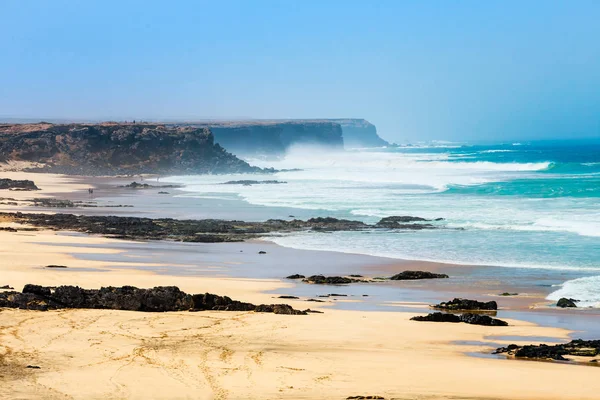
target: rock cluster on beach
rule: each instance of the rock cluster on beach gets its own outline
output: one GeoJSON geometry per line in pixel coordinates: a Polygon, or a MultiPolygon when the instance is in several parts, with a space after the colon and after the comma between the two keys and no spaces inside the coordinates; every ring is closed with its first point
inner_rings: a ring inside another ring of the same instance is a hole
{"type": "Polygon", "coordinates": [[[448,278],[448,275],[444,274],[438,274],[425,271],[405,271],[388,278],[377,278],[369,279],[365,278],[361,275],[352,274],[347,276],[334,276],[314,275],[307,277],[300,274],[294,274],[286,277],[286,279],[291,279],[293,280],[302,279],[302,282],[311,284],[330,285],[343,285],[353,283],[368,283],[379,282],[387,280],[410,280],[433,279],[448,278]]]}
{"type": "Polygon", "coordinates": [[[404,271],[400,273],[392,276],[389,280],[410,280],[433,279],[440,279],[449,278],[448,274],[442,274],[434,273],[426,271],[404,271]]]}
{"type": "MultiPolygon", "coordinates": [[[[56,214],[44,214],[0,213],[0,215],[15,222],[27,224],[57,230],[68,230],[93,234],[100,234],[108,237],[126,239],[165,240],[171,240],[189,242],[203,242],[208,243],[241,241],[262,236],[275,232],[287,232],[313,230],[318,231],[355,231],[369,229],[378,229],[376,225],[369,225],[359,221],[346,220],[327,217],[312,218],[305,221],[296,219],[291,221],[272,219],[262,222],[248,222],[232,220],[217,220],[213,219],[195,220],[179,220],[168,218],[157,219],[134,217],[73,215],[64,213],[56,214]]],[[[446,275],[421,272],[418,276],[426,275],[430,277],[447,277],[446,275]]],[[[400,274],[399,279],[430,279],[426,277],[417,277],[413,278],[400,274]]]]}
{"type": "Polygon", "coordinates": [[[475,325],[496,326],[508,326],[507,322],[484,315],[471,313],[467,313],[459,315],[442,313],[440,312],[434,312],[436,313],[431,313],[425,316],[415,316],[410,319],[416,321],[439,322],[444,322],[457,323],[462,322],[475,325]]]}
{"type": "Polygon", "coordinates": [[[14,180],[6,178],[0,178],[0,190],[6,189],[10,190],[33,191],[40,190],[33,181],[29,180],[14,180]]]}
{"type": "Polygon", "coordinates": [[[600,340],[584,340],[578,339],[564,344],[548,345],[544,344],[519,346],[514,343],[506,347],[502,347],[497,349],[493,354],[505,354],[519,358],[539,359],[565,361],[569,360],[566,356],[574,356],[596,358],[600,356],[600,340]]]}
{"type": "Polygon", "coordinates": [[[451,311],[456,310],[467,310],[471,311],[476,310],[497,310],[498,307],[496,301],[483,302],[461,298],[454,298],[453,300],[446,302],[442,302],[438,304],[432,306],[433,308],[451,311]]]}
{"type": "Polygon", "coordinates": [[[228,297],[208,293],[190,295],[173,286],[157,287],[150,289],[142,289],[130,286],[116,287],[103,287],[99,289],[84,289],[77,286],[67,286],[49,287],[30,284],[26,284],[21,292],[12,291],[8,292],[0,292],[0,307],[14,308],[43,311],[67,308],[100,309],[107,309],[150,312],[215,310],[224,311],[249,311],[295,315],[307,315],[306,311],[297,310],[286,304],[257,305],[233,300],[228,297]]]}
{"type": "Polygon", "coordinates": [[[178,185],[152,185],[144,183],[144,184],[135,181],[131,183],[123,186],[119,186],[122,188],[139,189],[154,189],[161,188],[159,189],[168,188],[178,188],[182,186],[178,185]]]}

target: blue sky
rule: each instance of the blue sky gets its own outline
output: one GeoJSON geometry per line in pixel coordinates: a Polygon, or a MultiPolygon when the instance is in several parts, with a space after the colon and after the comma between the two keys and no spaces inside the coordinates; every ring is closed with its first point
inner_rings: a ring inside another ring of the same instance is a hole
{"type": "Polygon", "coordinates": [[[98,119],[242,117],[265,118],[317,118],[362,117],[376,124],[381,135],[391,141],[595,137],[600,135],[600,1],[354,1],[350,0],[258,1],[154,1],[0,0],[0,117],[98,119]]]}

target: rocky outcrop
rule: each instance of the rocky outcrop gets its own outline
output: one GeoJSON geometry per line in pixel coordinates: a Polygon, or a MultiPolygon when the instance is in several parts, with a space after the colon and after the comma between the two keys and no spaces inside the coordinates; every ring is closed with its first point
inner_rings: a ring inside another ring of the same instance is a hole
{"type": "MultiPolygon", "coordinates": [[[[167,218],[157,219],[130,217],[83,215],[76,215],[63,213],[51,214],[0,213],[5,219],[25,224],[57,230],[66,230],[103,235],[114,238],[125,239],[160,240],[171,240],[187,242],[204,242],[208,243],[240,241],[274,232],[288,232],[312,230],[321,231],[353,231],[378,228],[359,221],[344,220],[333,218],[313,218],[306,221],[298,220],[268,220],[264,222],[250,222],[207,219],[203,220],[179,220],[167,218]]],[[[404,279],[422,279],[432,273],[413,271],[414,277],[404,279]]]]}
{"type": "Polygon", "coordinates": [[[446,322],[457,323],[462,322],[475,325],[496,326],[508,326],[507,322],[484,315],[468,313],[460,315],[441,313],[442,312],[431,313],[425,316],[415,316],[410,319],[415,321],[438,322],[446,322]]]}
{"type": "Polygon", "coordinates": [[[307,278],[303,279],[303,282],[308,283],[315,284],[338,285],[353,283],[358,282],[362,282],[362,280],[347,277],[337,276],[333,276],[327,277],[323,275],[314,275],[307,278]]]}
{"type": "Polygon", "coordinates": [[[424,271],[404,271],[391,277],[390,276],[390,280],[411,280],[432,279],[440,279],[449,278],[449,276],[445,274],[441,274],[424,271]]]}
{"type": "Polygon", "coordinates": [[[434,220],[419,217],[407,216],[389,216],[382,219],[375,225],[380,228],[395,229],[411,229],[415,230],[426,229],[433,229],[437,227],[435,225],[426,223],[427,224],[421,223],[424,222],[442,221],[444,218],[438,218],[434,220]]]}
{"type": "Polygon", "coordinates": [[[6,178],[2,178],[0,181],[0,190],[14,190],[29,191],[40,190],[33,181],[29,180],[14,180],[6,178]]]}
{"type": "Polygon", "coordinates": [[[454,298],[453,300],[446,302],[442,302],[436,305],[431,306],[434,308],[450,311],[463,310],[475,311],[473,310],[484,310],[493,311],[497,310],[497,303],[494,301],[485,302],[481,302],[476,300],[472,300],[459,298],[454,298]]]}
{"type": "Polygon", "coordinates": [[[122,188],[139,189],[155,189],[174,188],[179,188],[182,186],[178,185],[152,185],[144,183],[144,184],[135,181],[131,183],[123,186],[119,186],[122,188]]]}
{"type": "Polygon", "coordinates": [[[0,125],[0,162],[15,160],[42,163],[41,167],[29,169],[33,171],[85,175],[141,174],[145,173],[162,174],[192,174],[258,172],[259,168],[253,167],[224,150],[220,145],[215,144],[213,135],[208,128],[172,127],[156,124],[122,124],[104,123],[102,124],[69,124],[63,125],[41,124],[17,125],[0,125]]]}
{"type": "Polygon", "coordinates": [[[221,311],[251,311],[295,315],[307,315],[306,311],[295,310],[291,306],[284,304],[262,305],[255,305],[234,300],[226,296],[220,296],[210,293],[190,295],[173,286],[157,287],[150,289],[142,289],[131,286],[115,287],[103,287],[99,289],[85,289],[75,286],[44,287],[39,285],[26,284],[21,292],[0,292],[0,307],[14,308],[43,311],[67,308],[100,309],[106,309],[151,312],[216,310],[221,311]]]}
{"type": "Polygon", "coordinates": [[[523,358],[545,360],[567,361],[569,356],[587,357],[594,358],[600,356],[600,340],[584,340],[578,339],[565,344],[547,345],[543,344],[537,345],[530,345],[520,346],[513,344],[506,347],[502,347],[497,349],[493,354],[505,354],[513,356],[517,358],[523,358]]]}
{"type": "Polygon", "coordinates": [[[557,307],[564,308],[576,308],[578,300],[570,298],[560,298],[557,303],[557,307]]]}

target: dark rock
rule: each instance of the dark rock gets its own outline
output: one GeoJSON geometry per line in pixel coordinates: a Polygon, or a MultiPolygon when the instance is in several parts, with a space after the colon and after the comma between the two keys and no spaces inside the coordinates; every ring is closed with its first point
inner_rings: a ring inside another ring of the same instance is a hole
{"type": "MultiPolygon", "coordinates": [[[[255,305],[234,300],[226,296],[220,296],[208,293],[204,294],[189,295],[173,286],[142,289],[130,286],[118,287],[104,287],[100,289],[85,289],[75,286],[61,286],[54,288],[28,284],[24,288],[23,293],[13,292],[0,292],[0,307],[16,308],[45,311],[49,309],[76,308],[108,309],[153,312],[180,311],[189,310],[194,311],[211,310],[234,311],[252,311],[259,308],[255,305]]],[[[303,315],[302,311],[296,310],[288,305],[262,305],[260,311],[282,314],[303,315]]]]}
{"type": "Polygon", "coordinates": [[[258,254],[267,254],[267,252],[265,251],[259,251],[258,254]]]}
{"type": "Polygon", "coordinates": [[[299,299],[299,297],[286,295],[281,295],[283,296],[279,296],[278,298],[285,299],[299,299]]]}
{"type": "Polygon", "coordinates": [[[27,365],[26,368],[31,369],[41,369],[41,367],[32,365],[27,365]]]}
{"type": "Polygon", "coordinates": [[[163,191],[159,191],[158,194],[169,194],[169,192],[163,191]]]}
{"type": "Polygon", "coordinates": [[[252,311],[257,307],[253,304],[236,301],[226,296],[220,296],[208,293],[200,294],[192,295],[193,309],[198,311],[203,310],[239,311],[252,311]]]}
{"type": "Polygon", "coordinates": [[[564,308],[575,308],[577,307],[576,302],[580,301],[575,299],[569,298],[560,298],[557,303],[557,307],[564,308]]]}
{"type": "Polygon", "coordinates": [[[27,284],[23,287],[22,293],[29,293],[41,296],[43,296],[47,297],[51,295],[51,289],[48,287],[44,287],[39,285],[27,284]]]}
{"type": "Polygon", "coordinates": [[[0,289],[9,290],[14,290],[14,288],[8,285],[2,285],[4,286],[0,286],[0,289]]]}
{"type": "Polygon", "coordinates": [[[461,321],[469,324],[491,326],[508,326],[508,323],[502,320],[493,318],[489,316],[485,315],[468,313],[460,316],[461,321]]]}
{"type": "Polygon", "coordinates": [[[516,296],[519,294],[517,293],[513,293],[505,292],[498,295],[503,296],[516,296]]]}
{"type": "Polygon", "coordinates": [[[321,302],[321,303],[325,301],[321,300],[315,299],[310,298],[312,299],[308,299],[305,301],[314,302],[321,302]]]}
{"type": "Polygon", "coordinates": [[[5,189],[14,190],[33,191],[40,190],[33,181],[29,180],[14,180],[6,178],[0,178],[0,190],[7,190],[5,189]]]}
{"type": "Polygon", "coordinates": [[[371,399],[382,400],[386,399],[384,397],[376,395],[369,395],[365,396],[360,395],[356,396],[350,396],[345,399],[348,400],[366,400],[371,399]]]}
{"type": "Polygon", "coordinates": [[[523,358],[547,360],[556,360],[563,361],[568,360],[565,356],[595,357],[600,355],[600,340],[584,340],[578,339],[565,344],[545,345],[546,344],[519,346],[513,343],[507,347],[502,347],[497,349],[493,354],[500,354],[504,353],[519,358],[523,358]]]}
{"type": "Polygon", "coordinates": [[[296,274],[292,274],[294,275],[287,276],[286,279],[304,279],[305,277],[304,275],[296,274]]]}
{"type": "Polygon", "coordinates": [[[45,266],[45,268],[67,268],[67,266],[61,265],[49,265],[45,266]]]}
{"type": "Polygon", "coordinates": [[[446,310],[497,310],[497,304],[495,301],[483,302],[472,300],[459,298],[455,298],[448,302],[443,302],[439,304],[432,306],[434,308],[446,310]]]}
{"type": "MultiPolygon", "coordinates": [[[[63,213],[50,214],[20,213],[0,213],[4,217],[15,222],[56,230],[67,230],[92,234],[100,234],[111,238],[149,240],[170,240],[208,243],[241,241],[267,235],[273,232],[293,232],[310,230],[327,231],[357,231],[377,228],[359,221],[342,220],[334,218],[313,218],[306,221],[296,220],[268,220],[264,222],[251,222],[208,219],[200,220],[177,220],[168,218],[152,219],[148,218],[92,215],[78,215],[63,213]]],[[[66,200],[46,199],[35,200],[34,205],[49,207],[78,207],[83,205],[66,200]]]]}
{"type": "Polygon", "coordinates": [[[345,277],[335,276],[330,277],[326,277],[322,275],[314,275],[307,278],[303,279],[303,282],[314,284],[325,284],[334,285],[347,284],[355,282],[359,282],[359,280],[345,277]]]}
{"type": "Polygon", "coordinates": [[[449,322],[456,323],[461,322],[460,316],[452,314],[448,314],[439,312],[434,312],[436,313],[431,313],[425,316],[416,316],[411,318],[411,320],[418,321],[443,322],[449,322]]]}
{"type": "Polygon", "coordinates": [[[348,276],[356,278],[361,278],[364,276],[356,274],[352,274],[348,276]]]}
{"type": "Polygon", "coordinates": [[[411,318],[411,320],[419,321],[440,322],[448,322],[455,323],[464,322],[470,324],[492,326],[507,326],[508,324],[504,321],[492,318],[485,315],[473,314],[469,313],[461,315],[449,314],[438,312],[432,313],[425,316],[416,316],[411,318]]]}
{"type": "Polygon", "coordinates": [[[308,314],[304,311],[294,309],[290,306],[285,304],[281,304],[267,305],[263,304],[263,305],[256,306],[254,312],[265,312],[269,313],[270,312],[277,314],[298,315],[304,315],[308,314]]]}
{"type": "Polygon", "coordinates": [[[404,271],[391,277],[388,279],[395,280],[413,280],[428,279],[432,279],[449,278],[449,276],[445,274],[441,274],[424,271],[404,271]]]}

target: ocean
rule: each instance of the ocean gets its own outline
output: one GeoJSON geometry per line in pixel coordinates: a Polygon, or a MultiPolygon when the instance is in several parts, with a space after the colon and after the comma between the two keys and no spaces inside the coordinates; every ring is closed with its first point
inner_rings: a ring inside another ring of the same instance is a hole
{"type": "Polygon", "coordinates": [[[272,236],[271,240],[281,245],[300,249],[325,250],[416,260],[522,269],[538,269],[544,274],[580,273],[581,277],[569,280],[554,289],[548,298],[571,297],[581,300],[580,306],[600,307],[600,140],[560,141],[478,144],[437,142],[415,146],[347,150],[338,152],[312,147],[294,147],[280,160],[249,159],[251,164],[279,169],[301,169],[262,176],[185,176],[168,179],[185,185],[186,197],[240,199],[252,205],[275,208],[288,207],[295,217],[331,216],[373,223],[386,216],[403,215],[445,219],[436,223],[441,229],[414,231],[377,231],[320,233],[312,232],[272,236]],[[278,180],[288,182],[284,184],[241,186],[221,184],[234,179],[278,180]]]}

